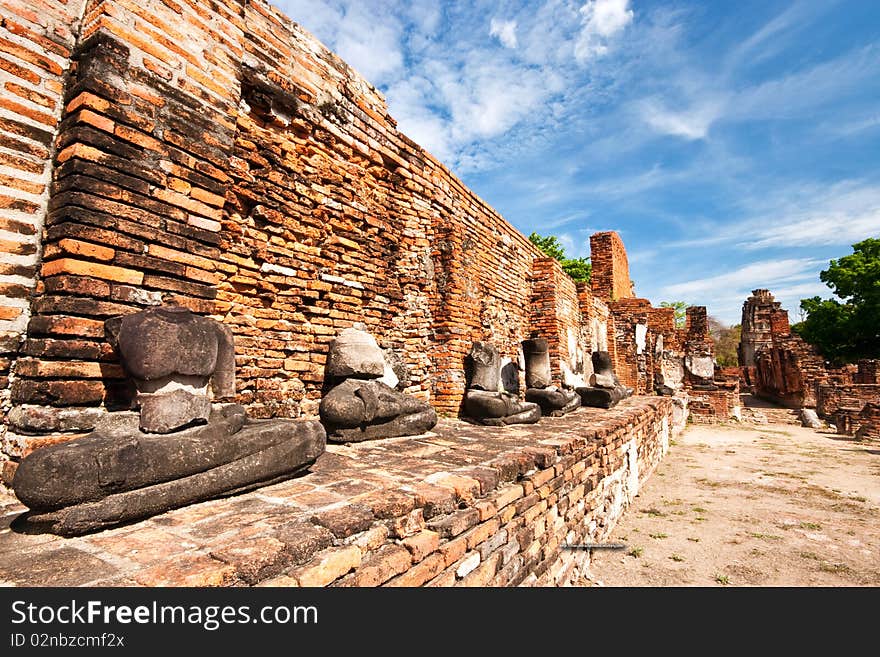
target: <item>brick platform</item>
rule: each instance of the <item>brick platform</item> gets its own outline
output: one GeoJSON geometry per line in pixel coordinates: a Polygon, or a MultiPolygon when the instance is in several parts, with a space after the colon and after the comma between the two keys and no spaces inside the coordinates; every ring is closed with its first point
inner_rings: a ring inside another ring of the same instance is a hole
{"type": "Polygon", "coordinates": [[[443,419],[434,432],[422,436],[329,447],[307,475],[257,491],[186,507],[131,525],[78,538],[20,534],[9,526],[25,510],[10,497],[0,512],[0,585],[51,586],[212,586],[245,585],[308,586],[422,586],[493,586],[563,584],[577,577],[587,552],[563,550],[561,546],[605,537],[668,448],[668,439],[682,429],[672,423],[673,401],[667,398],[644,397],[628,399],[613,410],[583,409],[562,418],[546,418],[536,425],[489,428],[443,419]]]}

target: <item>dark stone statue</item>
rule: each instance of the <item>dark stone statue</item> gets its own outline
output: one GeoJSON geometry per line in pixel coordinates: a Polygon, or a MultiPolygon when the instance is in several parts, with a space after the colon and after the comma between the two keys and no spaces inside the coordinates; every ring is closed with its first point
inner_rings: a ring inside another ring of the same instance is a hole
{"type": "Polygon", "coordinates": [[[146,433],[170,433],[191,424],[207,422],[211,409],[211,399],[207,393],[209,379],[214,398],[230,397],[235,395],[234,353],[232,333],[229,328],[217,321],[195,315],[183,307],[160,307],[129,315],[110,319],[104,324],[108,340],[119,351],[124,368],[138,389],[137,402],[140,409],[139,429],[146,433]]]}
{"type": "Polygon", "coordinates": [[[468,357],[469,385],[464,397],[463,412],[465,416],[485,425],[500,426],[509,424],[537,422],[541,416],[541,409],[537,404],[529,402],[520,402],[517,396],[501,389],[501,374],[500,357],[496,348],[490,344],[482,342],[475,342],[468,357]]]}
{"type": "Polygon", "coordinates": [[[537,403],[541,408],[542,414],[556,417],[564,415],[580,407],[581,399],[578,393],[573,390],[552,386],[552,379],[548,344],[545,339],[537,338],[523,341],[522,345],[525,358],[526,391],[525,396],[526,401],[537,403]]]}
{"type": "Polygon", "coordinates": [[[318,421],[248,419],[242,406],[235,404],[211,404],[208,388],[218,397],[235,394],[233,343],[230,331],[218,322],[176,307],[149,310],[106,321],[107,337],[117,346],[124,369],[135,380],[141,412],[110,413],[89,435],[35,451],[21,461],[13,480],[13,489],[20,500],[31,509],[27,524],[63,535],[76,535],[155,515],[171,509],[214,497],[241,492],[286,479],[312,464],[324,450],[326,434],[318,421]]]}
{"type": "Polygon", "coordinates": [[[328,354],[325,376],[331,387],[321,400],[320,415],[331,442],[357,442],[367,440],[421,434],[433,428],[437,421],[436,412],[426,403],[391,387],[380,379],[386,372],[386,365],[395,372],[395,380],[400,378],[397,372],[408,377],[402,362],[389,363],[373,337],[365,331],[353,328],[343,330],[331,344],[328,354]]]}
{"type": "Polygon", "coordinates": [[[610,355],[607,351],[597,351],[592,354],[594,372],[589,378],[590,387],[578,387],[575,391],[581,396],[582,405],[609,409],[623,399],[632,395],[633,390],[622,385],[613,371],[610,355]]]}

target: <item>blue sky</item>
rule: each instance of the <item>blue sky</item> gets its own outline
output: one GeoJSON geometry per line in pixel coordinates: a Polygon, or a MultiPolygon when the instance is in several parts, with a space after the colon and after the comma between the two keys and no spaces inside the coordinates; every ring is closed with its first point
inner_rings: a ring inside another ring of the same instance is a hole
{"type": "Polygon", "coordinates": [[[599,230],[618,230],[627,248],[637,294],[653,301],[680,300],[708,307],[709,313],[728,323],[739,323],[742,302],[754,287],[769,287],[797,322],[801,297],[832,294],[817,276],[830,259],[851,253],[850,244],[880,233],[880,0],[844,1],[552,0],[533,2],[401,2],[390,0],[276,0],[278,6],[341,56],[384,94],[401,130],[433,154],[520,230],[559,235],[570,255],[589,256],[589,234],[599,230]]]}

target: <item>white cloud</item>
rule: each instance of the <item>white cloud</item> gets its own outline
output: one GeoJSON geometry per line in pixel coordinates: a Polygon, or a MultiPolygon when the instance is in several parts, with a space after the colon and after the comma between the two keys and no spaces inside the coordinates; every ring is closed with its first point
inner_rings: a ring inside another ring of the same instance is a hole
{"type": "Polygon", "coordinates": [[[732,289],[742,290],[761,287],[769,288],[778,283],[799,282],[816,275],[817,270],[825,261],[806,258],[757,261],[728,272],[710,277],[669,285],[662,288],[662,292],[665,296],[688,298],[696,298],[725,293],[732,289]]]}
{"type": "Polygon", "coordinates": [[[633,20],[634,12],[628,8],[630,0],[590,0],[579,9],[582,17],[582,28],[574,47],[575,58],[581,63],[604,55],[608,52],[610,40],[627,26],[633,20]]]}
{"type": "Polygon", "coordinates": [[[500,42],[507,48],[514,49],[517,47],[517,37],[516,35],[517,21],[513,20],[505,21],[493,18],[490,23],[490,36],[497,37],[500,42]]]}
{"type": "Polygon", "coordinates": [[[828,186],[814,183],[779,185],[774,192],[744,199],[746,213],[738,220],[726,219],[722,225],[712,221],[701,227],[705,235],[686,240],[670,243],[669,247],[701,247],[723,244],[744,250],[773,249],[799,247],[817,247],[833,245],[849,245],[867,238],[880,236],[880,183],[856,180],[847,180],[828,186]]]}
{"type": "Polygon", "coordinates": [[[285,13],[315,34],[331,49],[372,84],[380,85],[390,80],[402,69],[404,61],[401,43],[405,27],[392,4],[381,2],[374,5],[348,0],[282,0],[278,4],[285,13]]]}
{"type": "Polygon", "coordinates": [[[723,105],[720,100],[705,101],[687,110],[676,112],[668,110],[660,105],[656,99],[644,101],[641,105],[642,119],[659,133],[682,137],[688,140],[695,140],[704,139],[707,135],[711,126],[722,114],[723,105]]]}

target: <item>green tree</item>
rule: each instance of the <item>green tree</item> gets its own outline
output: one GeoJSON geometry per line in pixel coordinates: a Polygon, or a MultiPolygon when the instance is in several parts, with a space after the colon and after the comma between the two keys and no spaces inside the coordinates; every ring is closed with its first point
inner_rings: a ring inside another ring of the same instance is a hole
{"type": "Polygon", "coordinates": [[[673,308],[675,312],[675,326],[678,328],[683,328],[686,324],[686,311],[688,304],[683,301],[664,301],[660,303],[660,307],[665,308],[673,308]]]}
{"type": "Polygon", "coordinates": [[[574,280],[578,282],[589,282],[591,273],[591,265],[588,258],[570,258],[566,257],[565,249],[556,236],[542,236],[536,232],[532,232],[528,239],[546,255],[559,261],[564,271],[574,280]]]}
{"type": "Polygon", "coordinates": [[[709,332],[714,344],[715,360],[718,365],[724,367],[738,365],[738,358],[737,349],[741,339],[741,325],[727,326],[715,317],[709,316],[707,319],[709,328],[709,332]]]}
{"type": "Polygon", "coordinates": [[[802,300],[800,306],[806,314],[805,320],[793,326],[792,330],[819,349],[825,357],[838,363],[851,362],[860,358],[880,358],[880,239],[870,238],[852,245],[853,253],[836,260],[831,260],[828,268],[820,273],[820,280],[826,283],[843,303],[835,299],[823,299],[817,296],[802,300]]]}

